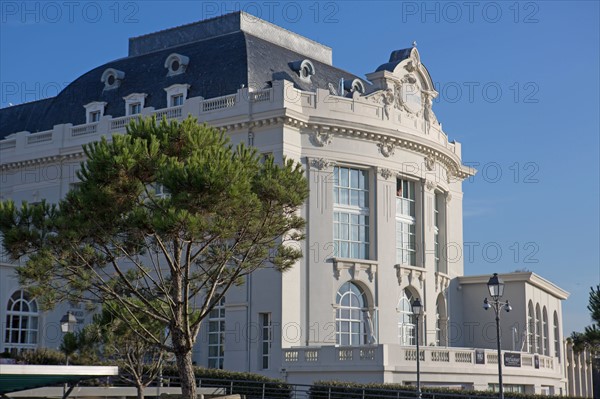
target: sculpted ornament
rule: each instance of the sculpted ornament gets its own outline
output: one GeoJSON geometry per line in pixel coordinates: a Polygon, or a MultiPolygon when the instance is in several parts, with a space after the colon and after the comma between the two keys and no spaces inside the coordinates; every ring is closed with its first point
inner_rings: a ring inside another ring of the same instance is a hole
{"type": "Polygon", "coordinates": [[[312,159],[310,163],[310,166],[315,169],[321,170],[326,169],[329,165],[330,167],[330,162],[322,158],[318,158],[320,159],[312,159]]]}
{"type": "Polygon", "coordinates": [[[433,191],[437,186],[437,185],[434,181],[430,180],[427,180],[426,183],[426,187],[429,191],[433,191]]]}
{"type": "Polygon", "coordinates": [[[326,132],[322,132],[318,130],[316,130],[311,133],[310,139],[314,146],[322,147],[331,143],[332,142],[332,138],[330,133],[326,132]]]}
{"type": "Polygon", "coordinates": [[[391,170],[386,168],[379,168],[379,174],[386,180],[390,178],[393,174],[391,170]]]}
{"type": "Polygon", "coordinates": [[[424,158],[425,162],[426,169],[430,171],[433,171],[435,166],[435,157],[431,154],[424,158]]]}
{"type": "Polygon", "coordinates": [[[380,151],[385,157],[389,157],[393,155],[395,150],[395,148],[394,144],[386,142],[380,142],[378,145],[380,151]]]}

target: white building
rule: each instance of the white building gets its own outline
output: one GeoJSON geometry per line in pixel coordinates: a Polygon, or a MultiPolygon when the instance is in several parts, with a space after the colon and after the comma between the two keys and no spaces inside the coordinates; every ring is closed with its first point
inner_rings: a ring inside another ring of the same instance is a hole
{"type": "MultiPolygon", "coordinates": [[[[268,269],[251,275],[244,286],[233,289],[204,325],[194,357],[198,365],[254,372],[302,383],[325,379],[377,382],[415,383],[415,321],[410,304],[418,296],[424,304],[425,315],[419,319],[423,385],[481,389],[493,388],[498,381],[494,314],[482,308],[489,276],[463,276],[462,181],[476,171],[461,164],[461,144],[447,138],[431,107],[437,93],[416,47],[393,51],[388,62],[373,62],[374,71],[362,79],[332,66],[332,49],[244,13],[236,13],[131,39],[128,56],[86,72],[56,97],[0,110],[1,199],[58,201],[75,182],[75,172],[83,159],[82,144],[123,131],[130,120],[140,115],[179,120],[190,114],[202,121],[226,129],[234,143],[246,142],[281,161],[284,156],[303,163],[310,186],[310,196],[301,213],[308,221],[303,260],[285,275],[268,269]]],[[[532,272],[502,275],[514,311],[502,314],[502,348],[505,353],[504,381],[506,391],[591,395],[591,369],[564,348],[561,302],[569,297],[567,292],[532,272]]],[[[62,305],[50,314],[38,311],[35,301],[19,288],[12,263],[1,263],[0,317],[3,333],[0,351],[43,346],[57,347],[61,337],[57,322],[70,305],[62,305]]],[[[75,309],[82,324],[86,316],[82,309],[75,309]]]]}

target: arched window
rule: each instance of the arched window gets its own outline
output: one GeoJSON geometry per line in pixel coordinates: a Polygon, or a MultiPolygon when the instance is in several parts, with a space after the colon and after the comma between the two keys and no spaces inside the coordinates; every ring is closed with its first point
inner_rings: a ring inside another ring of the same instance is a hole
{"type": "Polygon", "coordinates": [[[399,318],[399,341],[401,345],[416,345],[416,338],[415,329],[417,321],[417,317],[412,313],[412,302],[414,301],[414,297],[410,290],[406,289],[403,292],[398,304],[399,318]]]}
{"type": "Polygon", "coordinates": [[[560,334],[559,325],[559,321],[558,316],[556,310],[554,313],[554,348],[555,356],[558,360],[560,363],[561,355],[560,334]]]}
{"type": "Polygon", "coordinates": [[[542,326],[543,342],[543,354],[545,355],[549,355],[549,339],[548,334],[549,330],[548,323],[548,316],[546,307],[544,305],[543,310],[542,326]]]}
{"type": "Polygon", "coordinates": [[[542,329],[541,316],[540,308],[539,304],[536,305],[535,320],[535,352],[541,354],[542,352],[542,347],[541,349],[542,344],[541,333],[542,329]]]}
{"type": "Polygon", "coordinates": [[[534,353],[534,332],[535,328],[534,315],[534,309],[532,301],[529,301],[528,308],[528,319],[527,323],[528,335],[528,352],[530,353],[534,353]]]}
{"type": "Polygon", "coordinates": [[[439,294],[436,304],[436,345],[441,346],[446,346],[447,344],[446,340],[447,334],[447,316],[445,299],[443,294],[439,294]]]}
{"type": "Polygon", "coordinates": [[[363,345],[368,343],[369,317],[368,313],[366,296],[361,288],[352,282],[347,282],[338,290],[336,301],[337,305],[336,314],[336,344],[343,346],[348,346],[363,345]]]}
{"type": "Polygon", "coordinates": [[[4,342],[7,349],[12,348],[16,349],[35,348],[38,340],[38,319],[39,315],[36,301],[30,297],[29,293],[23,290],[15,292],[10,298],[7,305],[5,338],[4,342]]]}

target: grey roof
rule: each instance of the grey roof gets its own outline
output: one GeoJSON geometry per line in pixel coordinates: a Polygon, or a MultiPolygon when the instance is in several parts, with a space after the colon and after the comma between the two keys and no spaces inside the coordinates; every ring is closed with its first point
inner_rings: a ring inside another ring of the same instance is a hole
{"type": "Polygon", "coordinates": [[[379,66],[376,70],[376,72],[384,70],[388,71],[393,72],[397,65],[406,59],[410,57],[410,55],[412,48],[406,48],[404,49],[396,50],[391,53],[390,58],[388,62],[379,66]]]}
{"type": "MultiPolygon", "coordinates": [[[[178,83],[189,83],[188,97],[198,97],[211,98],[233,93],[243,85],[258,88],[267,87],[271,81],[284,79],[294,82],[295,86],[303,90],[314,91],[318,88],[327,88],[330,82],[336,87],[340,78],[355,79],[354,75],[317,60],[311,59],[316,71],[308,83],[301,80],[295,71],[291,69],[290,63],[308,58],[290,49],[295,46],[282,46],[260,38],[239,29],[228,34],[203,39],[189,43],[112,61],[85,73],[70,84],[55,97],[0,109],[0,140],[10,134],[22,131],[35,132],[49,130],[55,125],[64,123],[83,124],[86,120],[84,105],[96,101],[106,101],[105,115],[125,116],[125,102],[123,97],[133,93],[147,93],[145,107],[165,108],[167,104],[165,88],[178,83]],[[167,57],[174,52],[189,57],[189,64],[185,73],[168,77],[164,64],[167,57]],[[108,67],[125,72],[125,77],[118,88],[104,91],[104,85],[99,78],[108,67]]],[[[285,36],[272,41],[280,43],[285,42],[285,36]]],[[[296,40],[296,36],[290,36],[290,40],[296,40]]]]}

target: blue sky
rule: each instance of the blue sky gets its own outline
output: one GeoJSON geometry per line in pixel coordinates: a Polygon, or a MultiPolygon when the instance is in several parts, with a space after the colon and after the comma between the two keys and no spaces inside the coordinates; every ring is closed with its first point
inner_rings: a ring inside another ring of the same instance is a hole
{"type": "Polygon", "coordinates": [[[387,60],[392,50],[408,47],[416,40],[422,59],[441,93],[433,108],[449,137],[463,143],[463,160],[481,172],[464,183],[464,238],[472,255],[465,258],[465,274],[487,274],[528,268],[572,293],[563,306],[565,333],[581,329],[590,322],[586,306],[590,286],[600,284],[599,235],[599,171],[600,13],[598,1],[489,1],[457,2],[389,1],[377,2],[355,1],[289,2],[277,1],[235,2],[207,1],[37,2],[5,1],[0,4],[0,97],[0,107],[51,96],[86,71],[127,54],[128,38],[242,9],[333,48],[334,64],[363,77],[387,60]]]}

